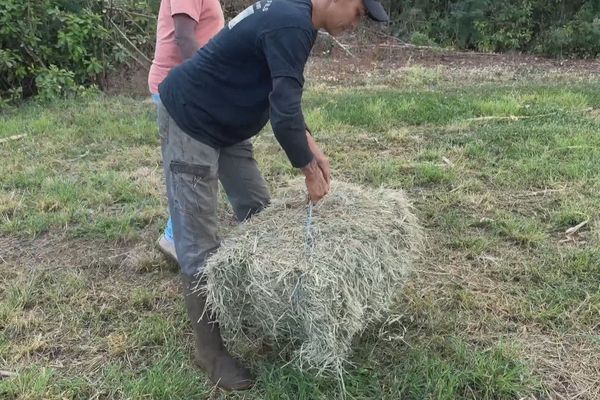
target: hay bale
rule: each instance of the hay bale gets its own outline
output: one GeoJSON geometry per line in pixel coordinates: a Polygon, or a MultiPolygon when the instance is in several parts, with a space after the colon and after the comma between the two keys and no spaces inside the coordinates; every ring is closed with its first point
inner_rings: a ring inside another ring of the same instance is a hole
{"type": "Polygon", "coordinates": [[[352,338],[363,331],[369,323],[380,320],[388,314],[399,291],[407,279],[421,242],[421,231],[407,199],[401,191],[364,188],[351,184],[335,181],[328,196],[312,209],[309,219],[304,180],[297,180],[275,195],[271,206],[239,227],[221,246],[217,253],[209,259],[206,267],[208,304],[215,313],[228,339],[240,338],[251,328],[253,335],[295,346],[294,355],[300,366],[339,373],[350,351],[352,338]]]}

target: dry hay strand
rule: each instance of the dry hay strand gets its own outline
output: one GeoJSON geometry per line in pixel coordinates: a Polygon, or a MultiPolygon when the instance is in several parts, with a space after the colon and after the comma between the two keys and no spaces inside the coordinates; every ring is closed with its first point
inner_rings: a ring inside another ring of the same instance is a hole
{"type": "Polygon", "coordinates": [[[408,277],[420,249],[422,233],[411,206],[402,191],[364,188],[349,183],[333,182],[330,194],[315,206],[307,206],[305,187],[302,180],[296,180],[277,194],[269,207],[243,224],[222,242],[220,249],[208,260],[206,267],[208,306],[215,313],[226,336],[233,344],[246,337],[258,337],[294,348],[292,359],[302,369],[317,369],[317,373],[330,372],[339,375],[348,361],[353,337],[362,333],[369,324],[386,318],[397,305],[398,294],[408,277]]]}

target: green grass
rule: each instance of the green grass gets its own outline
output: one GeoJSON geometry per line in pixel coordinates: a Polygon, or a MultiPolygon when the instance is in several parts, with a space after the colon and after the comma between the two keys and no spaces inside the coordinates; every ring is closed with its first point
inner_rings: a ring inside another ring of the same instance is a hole
{"type": "MultiPolygon", "coordinates": [[[[439,71],[420,67],[408,71],[404,83],[392,88],[370,87],[335,89],[314,87],[305,94],[305,117],[332,163],[334,177],[373,187],[384,186],[407,190],[429,238],[418,273],[404,291],[396,322],[370,328],[356,343],[356,351],[344,377],[346,399],[516,399],[528,396],[595,399],[600,392],[592,383],[599,361],[600,271],[600,85],[525,80],[499,83],[443,81],[439,71]],[[589,223],[569,239],[564,231],[587,219],[589,223]]],[[[0,370],[17,372],[19,376],[0,380],[0,399],[170,399],[197,398],[282,399],[339,399],[341,390],[337,381],[298,370],[275,353],[257,354],[249,350],[241,355],[258,375],[257,387],[246,393],[219,394],[190,362],[191,341],[175,270],[152,246],[167,217],[154,106],[130,98],[97,96],[42,104],[32,103],[0,115],[0,138],[26,133],[25,138],[0,144],[0,246],[0,370]]],[[[255,143],[257,159],[272,188],[296,174],[267,128],[255,143]]],[[[231,221],[226,207],[220,218],[231,221]]]]}

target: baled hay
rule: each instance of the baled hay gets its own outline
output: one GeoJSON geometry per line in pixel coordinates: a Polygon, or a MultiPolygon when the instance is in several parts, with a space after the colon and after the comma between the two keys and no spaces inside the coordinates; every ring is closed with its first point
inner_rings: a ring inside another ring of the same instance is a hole
{"type": "Polygon", "coordinates": [[[422,232],[403,192],[384,189],[365,189],[349,183],[334,182],[328,196],[310,210],[306,203],[306,190],[302,179],[277,194],[269,207],[240,226],[208,261],[206,267],[208,304],[217,315],[222,328],[231,338],[242,337],[250,328],[252,335],[295,346],[295,358],[299,366],[339,373],[349,354],[352,338],[363,331],[369,323],[380,320],[389,313],[418,253],[422,232]]]}

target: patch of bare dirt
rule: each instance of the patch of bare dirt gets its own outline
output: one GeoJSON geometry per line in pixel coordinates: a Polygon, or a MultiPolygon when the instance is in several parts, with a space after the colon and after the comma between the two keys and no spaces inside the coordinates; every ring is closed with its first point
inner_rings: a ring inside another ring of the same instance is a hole
{"type": "Polygon", "coordinates": [[[59,268],[80,268],[101,271],[108,273],[114,270],[124,269],[136,272],[145,272],[152,269],[160,269],[168,265],[159,250],[154,246],[154,237],[147,237],[136,243],[110,242],[97,240],[70,238],[63,234],[45,234],[31,239],[6,236],[0,236],[0,247],[2,251],[0,258],[0,271],[8,272],[14,269],[32,271],[59,268]]]}
{"type": "MultiPolygon", "coordinates": [[[[335,39],[325,34],[319,34],[305,73],[311,81],[330,85],[367,84],[372,81],[371,77],[385,77],[408,67],[419,66],[430,68],[440,67],[449,72],[479,71],[488,76],[500,75],[514,77],[531,75],[570,74],[585,76],[594,76],[600,73],[600,60],[568,59],[554,59],[514,52],[504,53],[492,53],[466,52],[440,48],[412,46],[382,32],[377,32],[367,29],[335,39]]],[[[140,69],[118,71],[107,77],[104,87],[105,92],[111,95],[123,95],[138,98],[148,97],[147,70],[140,69]]]]}
{"type": "Polygon", "coordinates": [[[116,71],[109,75],[106,79],[103,85],[103,91],[110,95],[121,95],[136,98],[145,98],[150,96],[147,80],[149,70],[140,67],[136,69],[116,71]]]}
{"type": "Polygon", "coordinates": [[[600,73],[600,60],[566,59],[554,59],[514,52],[504,53],[490,53],[466,52],[440,48],[413,46],[386,35],[362,34],[345,35],[337,40],[327,35],[320,34],[307,67],[307,76],[313,80],[322,83],[344,85],[349,83],[358,84],[373,76],[383,76],[408,67],[419,66],[430,68],[440,67],[447,71],[467,71],[482,70],[489,75],[500,74],[515,76],[558,74],[569,74],[591,76],[600,73]]]}

